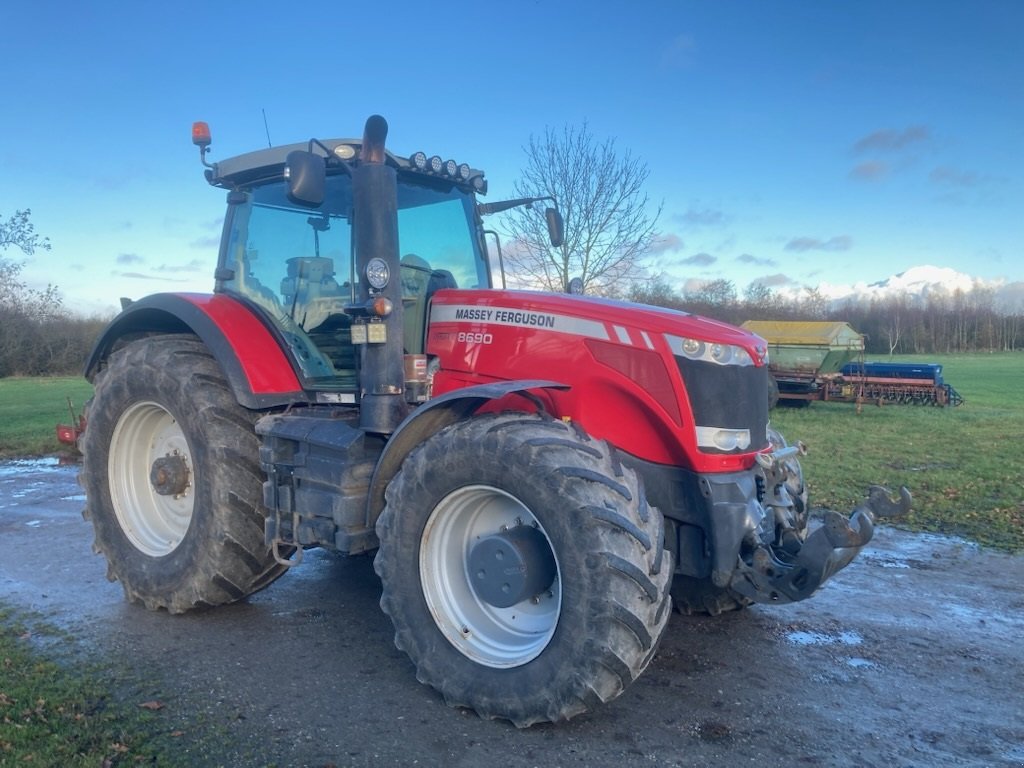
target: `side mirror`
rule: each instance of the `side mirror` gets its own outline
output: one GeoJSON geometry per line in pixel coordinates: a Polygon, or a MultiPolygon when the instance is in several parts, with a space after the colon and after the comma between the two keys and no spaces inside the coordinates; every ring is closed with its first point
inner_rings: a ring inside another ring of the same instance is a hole
{"type": "Polygon", "coordinates": [[[564,222],[560,212],[555,208],[549,207],[545,209],[545,214],[551,247],[561,247],[564,241],[564,222]]]}
{"type": "Polygon", "coordinates": [[[294,150],[287,155],[284,175],[288,179],[289,197],[298,204],[310,207],[319,206],[323,201],[325,196],[326,176],[326,168],[324,158],[311,152],[299,150],[294,150]]]}

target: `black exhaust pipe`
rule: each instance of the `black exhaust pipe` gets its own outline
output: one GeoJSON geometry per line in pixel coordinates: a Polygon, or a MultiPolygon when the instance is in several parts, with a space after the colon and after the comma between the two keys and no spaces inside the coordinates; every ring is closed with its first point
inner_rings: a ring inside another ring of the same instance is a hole
{"type": "Polygon", "coordinates": [[[385,340],[379,342],[379,334],[369,334],[371,340],[361,346],[360,367],[361,408],[359,425],[365,432],[391,434],[409,411],[404,395],[403,304],[401,290],[397,211],[397,177],[395,169],[385,164],[385,143],[388,127],[386,119],[374,114],[366,122],[359,163],[352,173],[355,246],[355,255],[361,300],[368,305],[372,300],[382,298],[389,300],[392,308],[389,315],[371,318],[370,324],[383,324],[385,340]],[[367,263],[378,257],[387,265],[390,277],[386,285],[379,290],[372,290],[366,278],[367,263]]]}

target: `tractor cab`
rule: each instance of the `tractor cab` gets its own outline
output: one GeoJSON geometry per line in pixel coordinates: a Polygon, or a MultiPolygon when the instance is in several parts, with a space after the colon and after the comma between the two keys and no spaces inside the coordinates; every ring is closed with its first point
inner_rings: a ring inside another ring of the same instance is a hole
{"type": "Polygon", "coordinates": [[[355,392],[358,388],[358,344],[375,343],[387,317],[400,316],[402,352],[407,356],[424,353],[427,306],[434,293],[441,288],[490,288],[490,271],[479,233],[474,192],[485,190],[482,173],[453,163],[432,165],[422,152],[407,160],[387,154],[385,164],[397,170],[398,270],[374,253],[358,254],[352,170],[360,142],[339,140],[312,143],[312,152],[295,145],[255,152],[212,165],[206,175],[211,184],[229,189],[228,208],[216,276],[215,292],[229,294],[256,308],[288,351],[307,389],[355,392]],[[322,187],[310,196],[291,169],[312,155],[321,161],[322,187]],[[374,307],[373,299],[385,295],[390,301],[374,307]]]}

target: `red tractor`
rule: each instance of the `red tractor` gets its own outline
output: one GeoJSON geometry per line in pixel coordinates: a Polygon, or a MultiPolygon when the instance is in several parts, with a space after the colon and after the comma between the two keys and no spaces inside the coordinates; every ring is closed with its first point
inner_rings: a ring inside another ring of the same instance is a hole
{"type": "MultiPolygon", "coordinates": [[[[129,600],[175,613],[237,601],[270,584],[316,545],[348,555],[373,552],[397,646],[411,657],[420,680],[438,689],[448,703],[520,725],[568,719],[620,694],[648,665],[668,622],[672,600],[681,611],[717,613],[754,602],[781,603],[807,598],[871,539],[873,517],[898,508],[880,488],[847,520],[834,512],[809,536],[806,494],[797,455],[768,425],[766,343],[752,333],[685,313],[579,295],[495,290],[484,243],[482,216],[536,200],[477,203],[487,186],[481,171],[419,152],[407,159],[385,151],[386,121],[374,115],[360,140],[317,140],[208,163],[209,131],[201,122],[192,129],[210,184],[227,190],[227,212],[212,294],[156,294],[127,305],[101,336],[85,367],[96,393],[87,410],[82,478],[97,545],[129,600]]],[[[554,246],[563,240],[561,216],[551,207],[546,218],[554,246]]]]}

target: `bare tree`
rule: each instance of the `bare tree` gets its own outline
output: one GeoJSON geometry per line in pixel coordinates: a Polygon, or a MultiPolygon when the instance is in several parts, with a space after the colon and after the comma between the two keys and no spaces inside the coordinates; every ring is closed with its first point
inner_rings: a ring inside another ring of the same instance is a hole
{"type": "Polygon", "coordinates": [[[817,287],[813,288],[806,287],[799,303],[802,314],[815,319],[824,319],[826,315],[828,303],[828,299],[821,293],[817,287]]]}
{"type": "MultiPolygon", "coordinates": [[[[42,291],[31,289],[18,278],[25,264],[0,256],[0,308],[5,314],[14,313],[36,317],[48,317],[60,309],[61,299],[55,287],[51,285],[42,291]]],[[[38,236],[29,218],[31,209],[17,211],[5,222],[0,218],[0,253],[11,247],[19,248],[24,255],[33,255],[37,249],[51,250],[49,239],[38,236]]]]}
{"type": "Polygon", "coordinates": [[[26,255],[32,255],[36,249],[50,250],[51,246],[48,238],[42,238],[35,233],[33,224],[29,220],[31,209],[16,211],[6,222],[0,221],[0,252],[12,246],[19,248],[26,255]]]}
{"type": "Polygon", "coordinates": [[[670,284],[667,275],[660,273],[645,280],[637,280],[631,283],[626,296],[629,301],[674,309],[682,309],[683,305],[682,297],[676,293],[670,284]]]}
{"type": "MultiPolygon", "coordinates": [[[[42,350],[49,350],[54,339],[60,340],[60,334],[48,335],[41,332],[46,324],[60,316],[62,309],[62,299],[54,286],[50,285],[44,290],[31,289],[20,277],[25,262],[10,259],[0,255],[0,377],[18,373],[37,373],[35,365],[26,363],[27,356],[38,356],[42,350]]],[[[50,250],[49,239],[38,236],[29,218],[31,211],[27,209],[18,211],[5,221],[0,217],[0,254],[13,246],[27,256],[34,254],[37,249],[50,250]]]]}
{"type": "Polygon", "coordinates": [[[728,306],[735,303],[737,299],[737,293],[733,281],[722,278],[703,282],[685,291],[686,300],[693,303],[714,306],[728,306]]]}
{"type": "Polygon", "coordinates": [[[623,280],[636,275],[639,259],[648,252],[656,233],[655,226],[662,209],[659,205],[653,216],[649,215],[649,201],[642,189],[649,175],[647,166],[627,152],[619,153],[612,138],[599,143],[584,125],[578,129],[567,126],[559,133],[549,128],[541,138],[532,136],[524,150],[527,161],[520,180],[515,187],[516,195],[522,197],[550,196],[556,199],[565,222],[565,240],[559,248],[551,247],[543,216],[529,209],[515,209],[505,216],[503,223],[513,240],[506,258],[514,275],[521,282],[550,290],[565,291],[571,278],[580,276],[587,292],[604,293],[623,280]]]}
{"type": "Polygon", "coordinates": [[[889,348],[889,358],[893,357],[895,350],[899,343],[902,331],[902,327],[901,322],[902,318],[901,307],[902,302],[893,302],[892,310],[886,330],[886,334],[889,348]]]}

